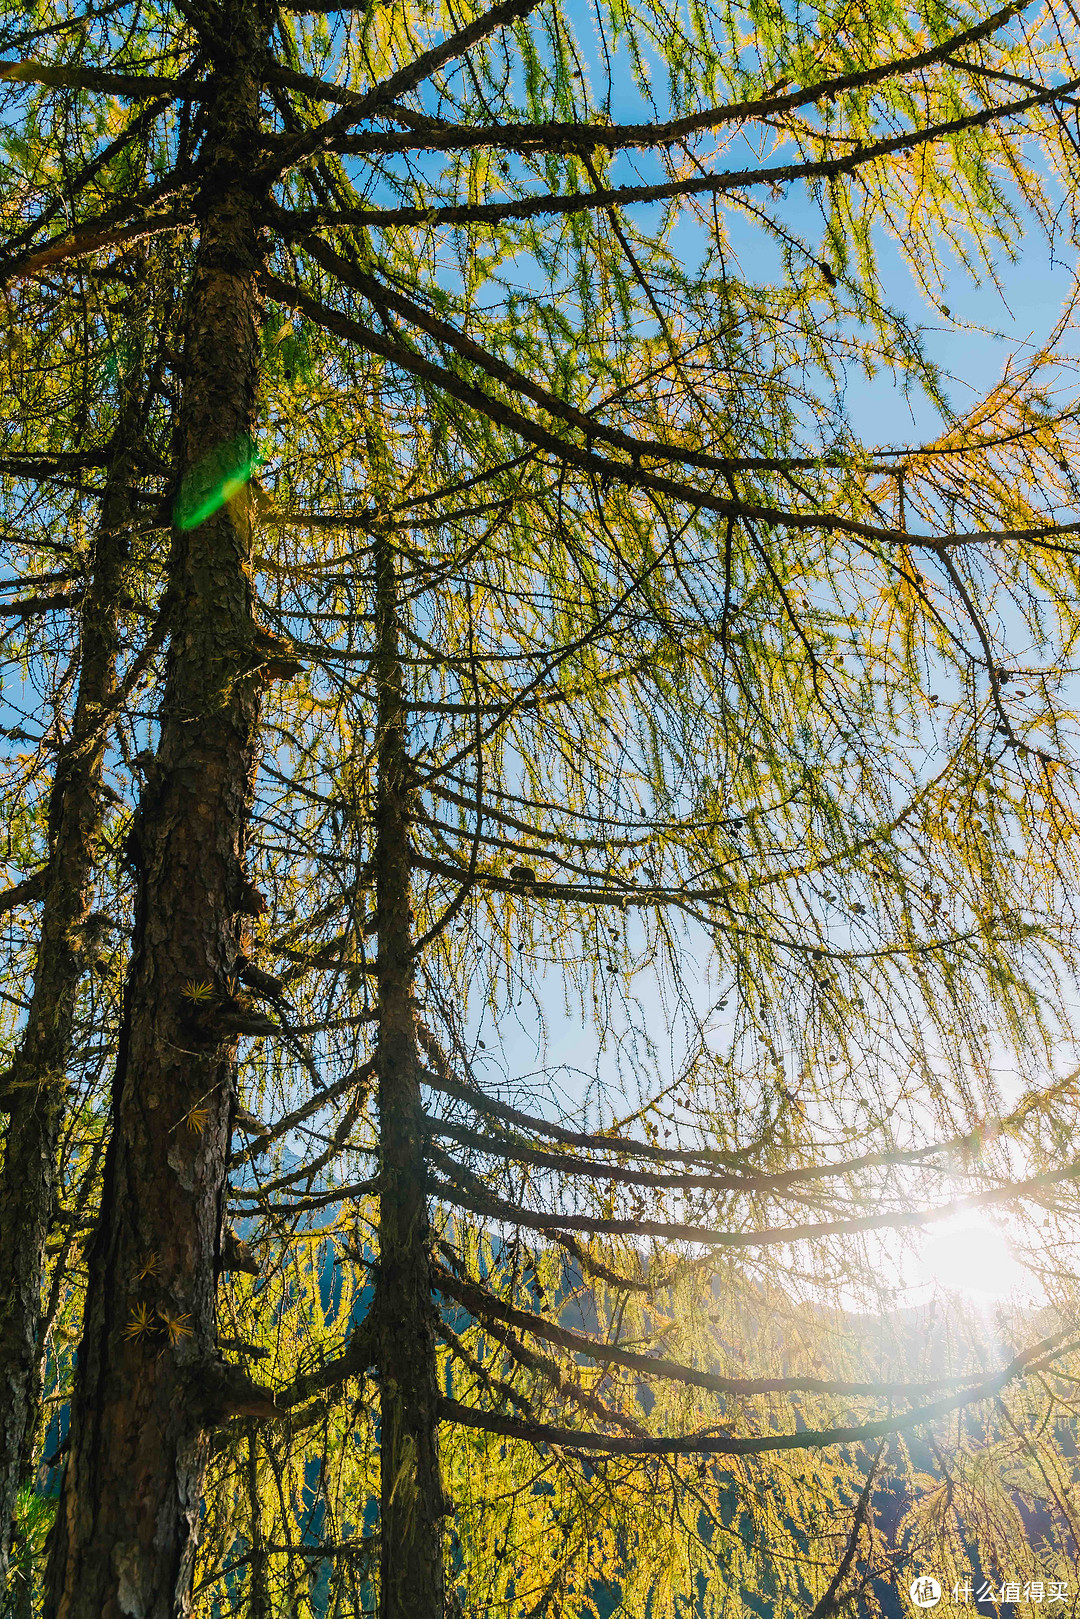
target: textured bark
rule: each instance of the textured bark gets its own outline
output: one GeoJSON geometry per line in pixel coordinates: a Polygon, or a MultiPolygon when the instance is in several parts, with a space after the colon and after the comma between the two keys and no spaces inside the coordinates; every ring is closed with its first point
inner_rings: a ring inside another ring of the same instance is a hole
{"type": "Polygon", "coordinates": [[[188,1614],[210,1419],[204,1392],[216,1354],[216,1297],[237,1038],[216,1022],[213,1007],[193,1001],[184,986],[207,982],[225,999],[243,943],[244,911],[252,908],[243,859],[254,767],[260,683],[269,640],[256,626],[248,572],[252,522],[247,487],[235,473],[251,444],[259,366],[258,199],[251,193],[266,28],[252,0],[232,0],[215,19],[215,69],[207,112],[197,258],[188,304],[180,430],[181,489],[170,563],[170,641],[157,756],[136,819],[130,853],[138,871],[135,934],[113,1094],[113,1128],[104,1168],[102,1214],[90,1260],[90,1278],[72,1413],[71,1447],[50,1558],[46,1612],[56,1619],[172,1619],[188,1614]],[[212,494],[226,483],[231,497],[215,509],[212,494]]]}
{"type": "Polygon", "coordinates": [[[83,971],[100,821],[100,789],[106,737],[101,718],[115,691],[118,607],[129,551],[127,486],[132,473],[130,446],[139,418],[138,401],[129,390],[122,399],[81,616],[79,685],[70,733],[58,752],[49,805],[49,853],[41,891],[42,905],[33,989],[22,1038],[4,1082],[9,1114],[0,1179],[0,1592],[6,1583],[16,1492],[30,1472],[42,1391],[41,1294],[45,1246],[55,1208],[58,1141],[64,1114],[65,1084],[79,984],[83,971]]]}
{"type": "Polygon", "coordinates": [[[268,1590],[267,1562],[262,1525],[262,1512],[259,1487],[258,1450],[258,1429],[253,1423],[247,1433],[247,1483],[249,1516],[250,1566],[247,1619],[272,1619],[268,1590]]]}
{"type": "Polygon", "coordinates": [[[381,1379],[381,1551],[380,1619],[443,1619],[444,1585],[442,1520],[445,1510],[438,1454],[438,1396],[429,1230],[425,1188],[423,1118],[413,982],[410,813],[411,765],[407,750],[394,557],[386,538],[376,541],[376,673],[378,692],[378,784],[375,852],[379,1014],[377,1058],[380,1125],[380,1255],[375,1305],[381,1379]]]}

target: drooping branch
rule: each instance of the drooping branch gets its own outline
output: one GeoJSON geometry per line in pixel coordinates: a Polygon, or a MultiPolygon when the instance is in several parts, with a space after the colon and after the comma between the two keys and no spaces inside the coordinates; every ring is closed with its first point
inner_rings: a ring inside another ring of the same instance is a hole
{"type": "Polygon", "coordinates": [[[47,869],[42,868],[0,893],[0,915],[26,904],[33,903],[41,897],[44,887],[47,869]]]}
{"type": "Polygon", "coordinates": [[[539,0],[498,0],[497,4],[365,92],[356,93],[337,114],[302,134],[290,135],[280,142],[273,161],[272,175],[279,177],[292,167],[331,148],[335,140],[357,124],[388,109],[394,102],[423,83],[441,68],[463,56],[471,47],[499,29],[524,18],[539,4],[539,0]]]}
{"type": "MultiPolygon", "coordinates": [[[[35,247],[29,247],[0,261],[0,285],[6,286],[34,277],[56,265],[82,258],[104,247],[116,246],[189,224],[193,219],[192,202],[182,195],[189,190],[193,179],[189,171],[177,170],[123,202],[92,217],[80,221],[65,233],[35,247]]],[[[72,464],[65,455],[41,457],[42,464],[64,466],[72,464]]],[[[85,456],[75,456],[74,465],[84,464],[85,456]]]]}
{"type": "Polygon", "coordinates": [[[374,1060],[370,1061],[342,1076],[330,1085],[320,1089],[305,1102],[281,1117],[272,1125],[253,1134],[246,1147],[232,1154],[228,1166],[234,1168],[260,1153],[274,1141],[279,1139],[312,1115],[335,1101],[355,1087],[359,1093],[369,1086],[375,1071],[374,1060]]]}
{"type": "Polygon", "coordinates": [[[88,448],[80,451],[47,453],[6,454],[0,457],[0,474],[23,478],[44,480],[74,472],[96,469],[106,466],[111,458],[110,450],[88,448]]]}
{"type": "Polygon", "coordinates": [[[474,1283],[441,1267],[438,1276],[438,1289],[465,1307],[486,1329],[504,1323],[543,1339],[575,1354],[582,1354],[601,1364],[619,1365],[646,1377],[675,1382],[717,1394],[752,1395],[802,1392],[831,1395],[917,1398],[939,1388],[952,1388],[975,1381],[977,1376],[931,1379],[918,1383],[874,1383],[810,1377],[758,1378],[731,1377],[710,1373],[669,1360],[620,1348],[617,1343],[601,1342],[532,1313],[514,1308],[474,1283]]]}
{"type": "Polygon", "coordinates": [[[858,1499],[848,1540],[835,1574],[825,1592],[810,1614],[809,1619],[829,1619],[841,1608],[840,1589],[857,1552],[859,1541],[870,1511],[875,1483],[879,1466],[887,1445],[887,1435],[880,1442],[867,1473],[866,1479],[858,1499]]]}
{"type": "MultiPolygon", "coordinates": [[[[925,536],[882,527],[823,511],[794,511],[740,500],[651,472],[630,461],[611,460],[547,430],[510,405],[505,404],[410,347],[317,300],[298,287],[267,271],[260,277],[268,294],[283,306],[297,310],[328,331],[353,342],[435,386],[566,465],[594,475],[604,485],[614,483],[641,490],[726,517],[803,532],[832,532],[883,545],[936,550],[941,546],[976,545],[1006,546],[1080,533],[1080,522],[1042,525],[1018,530],[992,530],[925,536]]],[[[295,214],[292,218],[301,231],[320,221],[295,214]]],[[[640,454],[649,455],[648,441],[641,441],[640,454]]],[[[627,201],[613,194],[608,203],[627,201]]]]}
{"type": "Polygon", "coordinates": [[[38,595],[0,604],[0,617],[27,618],[42,616],[49,612],[77,606],[81,598],[81,592],[77,590],[59,590],[51,593],[38,595]]]}
{"type": "Polygon", "coordinates": [[[1067,1332],[1046,1339],[1016,1357],[1004,1370],[961,1392],[920,1406],[911,1411],[875,1421],[831,1429],[756,1436],[742,1436],[714,1430],[695,1435],[653,1437],[645,1441],[538,1424],[526,1425],[490,1412],[470,1408],[444,1397],[439,1404],[442,1420],[543,1446],[559,1446],[570,1452],[647,1456],[715,1455],[749,1455],[823,1448],[861,1443],[890,1434],[908,1432],[951,1413],[992,1398],[1031,1367],[1075,1347],[1075,1341],[1066,1345],[1067,1332]]]}
{"type": "MultiPolygon", "coordinates": [[[[667,1164],[698,1164],[728,1169],[745,1158],[745,1152],[663,1146],[610,1132],[586,1133],[517,1109],[454,1077],[435,1042],[429,1035],[425,1042],[425,1052],[436,1067],[425,1072],[425,1084],[466,1104],[476,1113],[558,1141],[576,1150],[599,1152],[667,1164]]],[[[980,1128],[949,1139],[906,1151],[867,1153],[839,1162],[799,1167],[770,1174],[731,1174],[731,1187],[757,1191],[780,1190],[789,1185],[839,1175],[854,1174],[868,1169],[916,1166],[941,1153],[968,1153],[1008,1126],[1018,1115],[986,1120],[980,1128]]],[[[498,1138],[485,1138],[494,1149],[498,1138]]]]}
{"type": "Polygon", "coordinates": [[[870,163],[916,150],[950,136],[985,127],[1071,97],[1080,86],[1079,75],[1025,97],[865,144],[860,144],[839,156],[704,175],[648,185],[605,187],[587,192],[549,193],[498,203],[344,209],[314,209],[293,216],[297,226],[353,225],[366,228],[481,225],[493,228],[515,221],[568,216],[584,212],[700,196],[717,197],[760,186],[774,187],[834,180],[852,175],[870,163]]]}
{"type": "Polygon", "coordinates": [[[362,1375],[376,1362],[377,1350],[375,1319],[370,1315],[353,1327],[348,1343],[341,1355],[319,1367],[298,1376],[293,1382],[274,1394],[275,1415],[291,1410],[320,1394],[337,1387],[349,1379],[362,1375]]]}
{"type": "Polygon", "coordinates": [[[1080,1159],[1062,1168],[951,1201],[930,1209],[893,1211],[782,1227],[727,1231],[692,1224],[633,1218],[621,1219],[529,1210],[496,1197],[480,1180],[432,1144],[430,1158],[451,1179],[431,1181],[432,1191],[446,1202],[480,1215],[505,1220],[512,1224],[542,1231],[561,1229],[598,1235],[655,1237],[666,1242],[690,1242],[731,1249],[768,1247],[864,1231],[913,1229],[976,1208],[999,1206],[1035,1197],[1055,1185],[1080,1179],[1080,1159]]]}
{"type": "Polygon", "coordinates": [[[585,435],[586,439],[604,442],[634,458],[676,462],[708,471],[729,472],[738,468],[738,459],[711,455],[700,450],[636,437],[606,425],[592,414],[579,410],[485,349],[482,345],[401,292],[374,277],[308,232],[298,238],[307,252],[334,278],[359,292],[377,309],[390,310],[479,368],[510,391],[524,397],[585,435]]]}
{"type": "MultiPolygon", "coordinates": [[[[526,1164],[564,1174],[613,1181],[620,1184],[668,1190],[760,1191],[771,1188],[772,1178],[728,1175],[682,1173],[665,1175],[606,1162],[539,1149],[517,1138],[481,1133],[451,1121],[425,1116],[425,1123],[433,1135],[445,1137],[490,1156],[504,1158],[516,1164],[526,1164]]],[[[616,1141],[605,1143],[609,1151],[620,1151],[616,1141]]]]}
{"type": "MultiPolygon", "coordinates": [[[[351,155],[388,154],[404,151],[449,151],[489,146],[502,150],[571,154],[598,150],[615,151],[673,145],[731,123],[782,117],[788,113],[826,102],[839,95],[917,73],[939,62],[947,62],[955,51],[989,37],[1026,9],[1024,1],[1000,9],[978,24],[920,52],[817,81],[810,87],[712,107],[676,119],[646,124],[584,124],[560,122],[471,126],[453,125],[431,119],[403,134],[348,135],[330,149],[351,155]]],[[[335,85],[277,67],[273,73],[274,80],[320,99],[345,101],[349,93],[335,85]]]]}

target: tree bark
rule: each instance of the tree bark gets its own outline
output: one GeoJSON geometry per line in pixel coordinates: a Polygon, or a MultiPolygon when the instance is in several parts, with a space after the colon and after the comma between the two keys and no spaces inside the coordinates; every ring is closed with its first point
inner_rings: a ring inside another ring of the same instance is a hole
{"type": "Polygon", "coordinates": [[[81,615],[79,684],[70,733],[58,752],[48,811],[49,853],[45,874],[33,989],[22,1037],[4,1082],[9,1108],[0,1185],[0,1593],[6,1585],[17,1491],[30,1472],[42,1392],[41,1293],[46,1244],[56,1204],[57,1154],[65,1107],[65,1072],[70,1055],[79,984],[84,968],[101,813],[99,796],[107,730],[101,720],[115,692],[118,608],[130,549],[128,484],[133,475],[132,440],[142,413],[131,384],[122,396],[81,615]]]}
{"type": "Polygon", "coordinates": [[[207,110],[197,256],[188,304],[180,430],[180,492],[170,560],[170,640],[157,755],[138,811],[130,849],[137,874],[135,935],[113,1091],[113,1129],[105,1161],[101,1217],[94,1245],[73,1406],[70,1454],[50,1556],[46,1613],[54,1619],[176,1619],[189,1613],[210,1418],[204,1392],[216,1359],[215,1291],[221,1248],[231,1107],[235,1096],[236,1038],[215,1017],[215,1007],[232,998],[233,977],[253,894],[243,866],[254,771],[260,686],[270,654],[269,639],[256,625],[249,576],[251,509],[247,486],[259,371],[259,200],[251,190],[259,128],[259,93],[268,26],[256,0],[228,0],[215,19],[215,67],[207,110]],[[191,997],[192,985],[210,985],[211,1001],[191,997]]]}
{"type": "Polygon", "coordinates": [[[438,1453],[438,1395],[420,1072],[414,991],[410,816],[413,787],[399,646],[399,623],[395,561],[390,542],[382,535],[375,542],[378,773],[375,858],[379,1017],[377,1056],[380,1133],[380,1250],[375,1312],[381,1387],[381,1559],[380,1619],[444,1619],[443,1519],[445,1509],[438,1453]]]}
{"type": "Polygon", "coordinates": [[[267,1562],[262,1525],[262,1511],[259,1485],[258,1452],[259,1437],[257,1425],[253,1422],[249,1427],[247,1437],[247,1481],[249,1516],[250,1568],[251,1575],[248,1593],[248,1619],[271,1619],[267,1574],[267,1562]]]}

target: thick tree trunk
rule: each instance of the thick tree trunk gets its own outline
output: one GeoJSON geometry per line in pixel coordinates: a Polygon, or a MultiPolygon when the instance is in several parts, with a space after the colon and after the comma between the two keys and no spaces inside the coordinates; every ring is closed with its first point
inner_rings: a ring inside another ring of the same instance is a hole
{"type": "Polygon", "coordinates": [[[29,1474],[42,1390],[41,1289],[46,1241],[55,1210],[58,1142],[64,1114],[65,1086],[79,984],[84,968],[87,918],[90,912],[100,820],[100,787],[107,732],[103,719],[115,691],[118,609],[129,552],[129,481],[132,475],[130,445],[141,413],[130,389],[123,397],[82,606],[78,694],[69,736],[59,749],[49,804],[49,848],[33,989],[22,1039],[3,1083],[9,1115],[0,1180],[0,1593],[5,1587],[17,1490],[29,1474]]]}
{"type": "Polygon", "coordinates": [[[208,104],[199,245],[188,309],[180,432],[182,483],[170,565],[170,647],[156,763],[137,816],[131,847],[138,874],[135,938],[113,1094],[113,1130],[105,1162],[101,1219],[94,1247],[73,1407],[70,1454],[50,1558],[47,1613],[59,1619],[173,1619],[188,1614],[211,1417],[204,1392],[215,1361],[215,1307],[237,1042],[227,1023],[236,957],[253,894],[243,867],[254,768],[260,676],[269,656],[268,638],[256,627],[248,571],[252,523],[243,467],[249,461],[259,363],[258,202],[247,181],[254,171],[265,26],[253,0],[232,0],[217,13],[214,47],[218,63],[208,104]]]}
{"type": "Polygon", "coordinates": [[[376,675],[378,695],[378,779],[375,864],[378,943],[379,1033],[377,1055],[380,1126],[380,1245],[376,1311],[381,1392],[381,1570],[380,1619],[443,1619],[443,1496],[439,1463],[435,1339],[413,971],[410,814],[412,768],[407,749],[394,555],[387,539],[376,541],[376,675]]]}

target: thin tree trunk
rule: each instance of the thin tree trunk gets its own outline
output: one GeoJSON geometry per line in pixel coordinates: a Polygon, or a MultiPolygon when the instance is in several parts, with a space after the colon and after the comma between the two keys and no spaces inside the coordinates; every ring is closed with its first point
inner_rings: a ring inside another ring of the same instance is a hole
{"type": "Polygon", "coordinates": [[[5,1588],[17,1491],[30,1472],[42,1392],[41,1291],[46,1242],[55,1210],[58,1142],[65,1111],[65,1072],[69,1061],[78,990],[84,968],[87,920],[91,907],[100,819],[100,791],[107,728],[101,720],[115,692],[118,610],[129,553],[129,482],[133,472],[131,446],[141,412],[130,387],[122,399],[81,613],[79,684],[70,734],[58,751],[48,811],[49,849],[33,989],[22,1038],[4,1082],[9,1113],[0,1178],[0,1592],[5,1588]]]}
{"type": "Polygon", "coordinates": [[[251,1574],[248,1598],[248,1619],[271,1619],[267,1577],[267,1562],[262,1525],[262,1509],[259,1488],[258,1451],[259,1438],[257,1426],[252,1422],[247,1435],[247,1476],[249,1517],[250,1567],[251,1574]]]}
{"type": "Polygon", "coordinates": [[[170,563],[170,644],[157,757],[138,812],[131,848],[138,878],[135,936],[113,1093],[113,1127],[104,1170],[101,1219],[91,1256],[88,1295],[73,1404],[70,1454],[50,1556],[46,1613],[57,1619],[171,1619],[188,1614],[212,1414],[204,1393],[216,1356],[215,1296],[222,1234],[230,1118],[235,1089],[236,1035],[227,1027],[236,957],[243,945],[244,915],[257,905],[243,866],[255,759],[260,684],[270,653],[270,639],[256,627],[248,571],[252,516],[243,467],[250,462],[259,362],[259,199],[252,192],[266,26],[255,0],[232,0],[215,18],[215,71],[208,104],[199,247],[188,306],[180,432],[182,481],[170,563]],[[209,984],[212,1002],[190,991],[209,984]]]}
{"type": "Polygon", "coordinates": [[[389,540],[380,536],[375,543],[378,722],[378,777],[375,854],[379,1016],[377,1059],[380,1126],[380,1254],[375,1305],[381,1380],[381,1619],[443,1619],[444,1582],[442,1520],[445,1510],[439,1463],[435,1339],[413,971],[410,816],[413,766],[408,756],[394,556],[389,540]]]}

